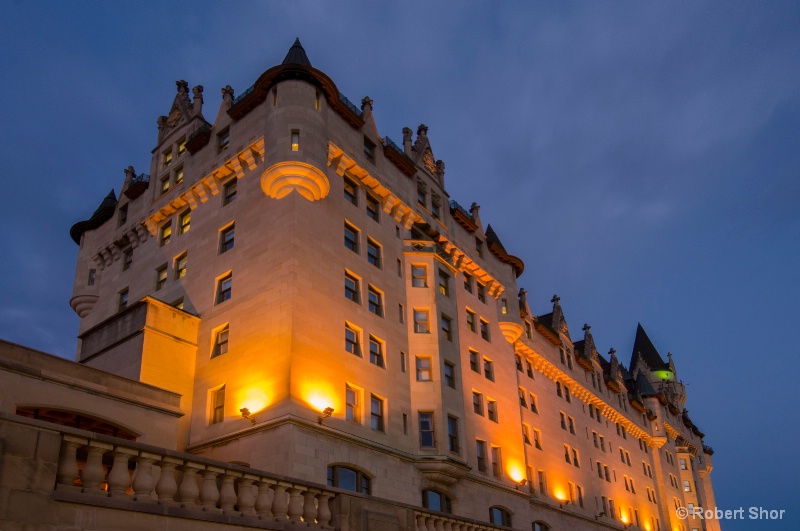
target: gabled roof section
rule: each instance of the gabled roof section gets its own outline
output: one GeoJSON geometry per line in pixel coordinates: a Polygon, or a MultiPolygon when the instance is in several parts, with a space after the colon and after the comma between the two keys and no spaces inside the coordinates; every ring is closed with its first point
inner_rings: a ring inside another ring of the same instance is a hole
{"type": "Polygon", "coordinates": [[[649,396],[654,396],[658,394],[652,386],[648,379],[645,377],[644,373],[640,371],[637,376],[636,381],[636,386],[641,395],[646,397],[649,396]]]}
{"type": "Polygon", "coordinates": [[[282,65],[293,64],[297,64],[310,67],[312,66],[308,57],[298,38],[296,39],[283,60],[282,65]]]}
{"type": "Polygon", "coordinates": [[[113,217],[117,203],[117,199],[113,188],[108,195],[103,200],[99,206],[88,220],[78,222],[73,225],[70,230],[70,236],[76,244],[80,244],[80,240],[83,233],[89,230],[93,230],[99,227],[113,217]]]}
{"type": "Polygon", "coordinates": [[[637,328],[634,345],[631,358],[630,370],[633,371],[635,362],[638,354],[641,354],[643,360],[651,370],[670,370],[668,365],[664,362],[639,322],[637,328]]]}
{"type": "Polygon", "coordinates": [[[511,255],[506,251],[499,238],[491,226],[492,225],[488,225],[485,234],[487,245],[490,251],[502,262],[510,265],[514,268],[516,277],[520,276],[524,270],[524,264],[522,260],[515,256],[511,255]]]}

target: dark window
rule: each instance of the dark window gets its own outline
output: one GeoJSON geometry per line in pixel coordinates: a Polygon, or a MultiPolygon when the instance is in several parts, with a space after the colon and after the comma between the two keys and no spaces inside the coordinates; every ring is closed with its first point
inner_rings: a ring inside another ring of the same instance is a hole
{"type": "Polygon", "coordinates": [[[385,368],[384,354],[383,352],[384,348],[383,343],[372,336],[370,336],[370,362],[378,366],[378,367],[385,368]]]}
{"type": "Polygon", "coordinates": [[[458,419],[452,416],[448,416],[448,448],[450,452],[459,453],[460,451],[459,440],[458,419]]]}
{"type": "Polygon", "coordinates": [[[370,161],[374,162],[375,158],[375,148],[376,146],[374,142],[373,142],[365,136],[364,139],[364,151],[366,158],[370,161]]]}
{"type": "Polygon", "coordinates": [[[351,180],[345,177],[344,180],[344,199],[354,205],[358,205],[358,185],[351,180]]]}
{"type": "Polygon", "coordinates": [[[128,302],[129,291],[127,288],[120,292],[119,291],[118,300],[118,311],[121,311],[127,308],[128,302]]]}
{"type": "Polygon", "coordinates": [[[381,247],[376,243],[370,239],[367,244],[367,250],[368,262],[374,266],[380,268],[382,267],[381,252],[381,247]]]}
{"type": "Polygon", "coordinates": [[[502,508],[498,507],[491,507],[490,510],[490,523],[498,525],[509,527],[511,526],[511,517],[510,513],[506,510],[502,508]]]}
{"type": "Polygon", "coordinates": [[[444,378],[446,386],[456,389],[455,370],[455,366],[449,362],[445,362],[444,367],[444,378]]]}
{"type": "Polygon", "coordinates": [[[384,400],[374,395],[371,395],[370,407],[371,413],[371,429],[378,431],[385,432],[384,423],[384,400]]]}
{"type": "Polygon", "coordinates": [[[359,337],[359,332],[346,324],[345,327],[345,347],[346,351],[356,355],[361,356],[360,344],[359,337]]]}
{"type": "Polygon", "coordinates": [[[231,225],[220,232],[220,254],[224,253],[230,250],[234,247],[235,233],[235,225],[231,225]]]}
{"type": "Polygon", "coordinates": [[[443,339],[447,340],[452,342],[453,337],[452,330],[452,320],[448,317],[444,315],[441,315],[441,328],[443,339]]]}
{"type": "Polygon", "coordinates": [[[368,194],[366,196],[366,209],[368,216],[375,221],[380,223],[380,204],[379,200],[368,194]]]}
{"type": "Polygon", "coordinates": [[[123,254],[122,266],[122,270],[125,271],[129,269],[132,264],[133,256],[133,249],[126,249],[123,254]]]}
{"type": "Polygon", "coordinates": [[[156,283],[155,290],[158,291],[165,287],[167,279],[167,266],[165,265],[156,270],[156,283]]]}
{"type": "Polygon", "coordinates": [[[432,511],[447,513],[452,513],[451,500],[443,494],[433,490],[422,490],[422,497],[423,507],[432,511]]]}
{"type": "Polygon", "coordinates": [[[224,386],[212,392],[212,407],[210,424],[214,424],[221,423],[224,419],[225,393],[225,388],[224,386]]]}
{"type": "Polygon", "coordinates": [[[345,222],[344,231],[344,243],[345,247],[356,253],[359,253],[358,237],[359,233],[357,229],[346,223],[345,222]]]}
{"type": "Polygon", "coordinates": [[[434,427],[433,418],[433,413],[429,412],[419,412],[419,421],[420,443],[420,447],[435,447],[434,427]]]}
{"type": "Polygon", "coordinates": [[[355,302],[360,304],[360,297],[359,280],[355,277],[349,274],[350,273],[345,273],[344,290],[345,297],[355,302]]]}
{"type": "Polygon", "coordinates": [[[371,479],[361,472],[347,467],[339,466],[330,466],[327,470],[327,486],[334,487],[367,495],[371,494],[371,479]]]}
{"type": "Polygon", "coordinates": [[[234,178],[229,181],[223,185],[223,205],[227,205],[235,200],[237,195],[237,180],[238,179],[234,178]]]}
{"type": "Polygon", "coordinates": [[[120,207],[118,213],[118,226],[121,226],[127,222],[128,214],[128,205],[126,202],[126,204],[120,207]]]}
{"type": "Polygon", "coordinates": [[[486,472],[487,468],[486,441],[478,440],[476,442],[476,450],[478,469],[481,472],[486,472]]]}
{"type": "Polygon", "coordinates": [[[217,136],[217,142],[218,152],[222,152],[228,148],[230,143],[230,138],[229,129],[225,127],[217,136]]]}
{"type": "Polygon", "coordinates": [[[216,332],[214,340],[214,349],[213,347],[212,357],[214,357],[227,353],[228,349],[229,327],[230,326],[226,325],[224,327],[216,332]]]}
{"type": "Polygon", "coordinates": [[[374,314],[380,317],[383,317],[383,311],[382,294],[375,289],[371,286],[369,286],[368,291],[368,295],[369,311],[374,314]]]}
{"type": "Polygon", "coordinates": [[[232,273],[230,273],[218,280],[217,294],[216,301],[217,304],[221,303],[231,298],[232,288],[232,273]]]}

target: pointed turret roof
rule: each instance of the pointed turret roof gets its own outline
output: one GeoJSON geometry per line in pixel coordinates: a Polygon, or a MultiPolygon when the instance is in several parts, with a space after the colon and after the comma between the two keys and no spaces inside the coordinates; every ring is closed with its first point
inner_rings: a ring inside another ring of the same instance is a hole
{"type": "Polygon", "coordinates": [[[292,64],[297,64],[307,66],[312,66],[305,51],[297,37],[293,44],[287,53],[282,63],[283,65],[292,64]]]}
{"type": "Polygon", "coordinates": [[[634,365],[638,355],[641,354],[642,358],[651,370],[669,370],[669,367],[663,360],[650,340],[640,323],[638,323],[631,360],[631,366],[630,370],[633,371],[634,365]]]}
{"type": "Polygon", "coordinates": [[[90,219],[78,222],[73,225],[70,230],[70,236],[76,244],[80,244],[80,240],[83,233],[89,230],[93,230],[97,228],[113,217],[117,203],[117,199],[113,188],[107,196],[106,196],[92,215],[90,219]]]}

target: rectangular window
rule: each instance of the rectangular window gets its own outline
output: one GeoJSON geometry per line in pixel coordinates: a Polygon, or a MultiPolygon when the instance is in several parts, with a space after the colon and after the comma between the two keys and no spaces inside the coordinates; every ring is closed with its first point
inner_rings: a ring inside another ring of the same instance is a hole
{"type": "Polygon", "coordinates": [[[232,224],[220,231],[220,235],[219,254],[222,254],[234,248],[235,234],[235,226],[236,225],[232,224]]]}
{"type": "Polygon", "coordinates": [[[173,159],[173,152],[171,146],[170,148],[163,152],[163,167],[168,167],[171,163],[173,159]]]}
{"type": "Polygon", "coordinates": [[[367,252],[368,262],[372,265],[378,268],[382,268],[381,250],[381,246],[372,240],[368,238],[367,247],[367,252]]]}
{"type": "Polygon", "coordinates": [[[476,440],[476,451],[478,470],[481,472],[486,472],[487,468],[487,463],[486,461],[487,457],[486,446],[486,442],[481,440],[476,440]]]}
{"type": "Polygon", "coordinates": [[[527,408],[528,407],[527,405],[526,392],[522,387],[518,388],[518,395],[520,406],[527,408]]]}
{"type": "Polygon", "coordinates": [[[344,243],[345,247],[356,253],[359,253],[359,233],[358,229],[347,223],[345,223],[344,228],[344,243]]]}
{"type": "Polygon", "coordinates": [[[479,257],[483,257],[483,243],[481,239],[477,237],[475,239],[475,244],[476,252],[479,257]]]}
{"type": "Polygon", "coordinates": [[[569,388],[565,385],[564,386],[564,397],[566,401],[566,402],[571,403],[571,397],[569,388]]]}
{"type": "Polygon", "coordinates": [[[217,136],[217,152],[220,153],[224,151],[228,148],[230,143],[230,139],[229,128],[224,128],[217,136]]]}
{"type": "Polygon", "coordinates": [[[502,478],[502,461],[501,448],[494,446],[491,448],[492,458],[492,467],[493,475],[498,478],[502,478]]]}
{"type": "Polygon", "coordinates": [[[344,184],[344,199],[348,202],[354,205],[358,205],[358,185],[345,176],[343,180],[344,184]]]}
{"type": "Polygon", "coordinates": [[[481,302],[486,303],[486,301],[485,286],[479,282],[477,284],[477,292],[478,298],[481,302]]]}
{"type": "Polygon", "coordinates": [[[571,464],[570,455],[570,448],[568,445],[564,444],[564,448],[565,454],[564,452],[565,460],[568,464],[571,464]]]}
{"type": "Polygon", "coordinates": [[[460,453],[459,436],[458,423],[458,419],[452,416],[448,416],[448,448],[450,452],[456,453],[460,453]]]}
{"type": "Polygon", "coordinates": [[[129,269],[132,264],[133,256],[133,249],[128,249],[124,251],[122,261],[122,270],[125,271],[129,269]]]}
{"type": "Polygon", "coordinates": [[[532,327],[530,322],[529,321],[525,321],[525,331],[526,337],[530,340],[532,340],[532,327]]]}
{"type": "Polygon", "coordinates": [[[159,235],[159,246],[163,246],[167,245],[170,241],[172,232],[171,223],[169,223],[161,227],[159,235]]]}
{"type": "Polygon", "coordinates": [[[569,432],[574,435],[575,433],[575,427],[574,420],[572,417],[568,417],[569,425],[569,432]]]}
{"type": "Polygon", "coordinates": [[[169,191],[170,185],[170,176],[171,175],[167,174],[160,179],[159,184],[159,188],[160,194],[164,194],[169,191]]]}
{"type": "Polygon", "coordinates": [[[412,286],[422,288],[427,287],[427,267],[424,265],[412,265],[412,286]]]}
{"type": "Polygon", "coordinates": [[[375,162],[375,147],[376,147],[375,143],[365,136],[364,137],[364,152],[366,157],[368,161],[375,162]]]}
{"type": "Polygon", "coordinates": [[[441,326],[442,336],[444,340],[452,342],[453,338],[452,329],[452,319],[451,319],[443,314],[441,316],[441,326]]]}
{"type": "Polygon", "coordinates": [[[444,376],[445,384],[449,387],[455,389],[456,387],[455,367],[452,363],[446,362],[444,364],[444,376]]]}
{"type": "Polygon", "coordinates": [[[406,358],[406,353],[401,351],[400,354],[400,364],[401,372],[405,373],[407,369],[406,370],[407,365],[406,358]]]}
{"type": "Polygon", "coordinates": [[[398,257],[397,262],[397,271],[398,277],[402,278],[403,273],[402,268],[402,262],[398,257]]]}
{"type": "Polygon", "coordinates": [[[493,362],[487,358],[483,357],[483,365],[484,375],[489,381],[494,381],[493,362]]]}
{"type": "Polygon", "coordinates": [[[563,413],[565,412],[560,412],[560,424],[562,429],[565,430],[567,429],[566,422],[566,415],[563,413]]]}
{"type": "Polygon", "coordinates": [[[384,350],[384,345],[382,341],[370,335],[370,362],[378,366],[378,367],[385,368],[384,350]]]}
{"type": "Polygon", "coordinates": [[[414,329],[415,333],[430,333],[429,318],[429,314],[427,310],[422,310],[414,309],[414,329]]]}
{"type": "Polygon", "coordinates": [[[472,293],[473,291],[473,278],[470,274],[464,273],[464,287],[466,291],[472,293]]]}
{"type": "Polygon", "coordinates": [[[421,357],[417,356],[416,359],[416,377],[417,381],[432,381],[432,362],[430,357],[421,357]]]}
{"type": "Polygon", "coordinates": [[[494,400],[487,398],[486,402],[487,404],[487,415],[490,420],[497,423],[498,421],[498,415],[497,404],[494,400]]]}
{"type": "Polygon", "coordinates": [[[501,300],[501,313],[504,315],[508,314],[508,302],[505,298],[501,300]]]}
{"type": "Polygon", "coordinates": [[[522,427],[523,441],[525,444],[532,445],[532,442],[530,432],[530,427],[526,424],[522,424],[522,427]]]}
{"type": "Polygon", "coordinates": [[[352,301],[360,304],[360,292],[359,279],[352,275],[346,272],[344,282],[344,294],[346,298],[352,301]]]}
{"type": "Polygon", "coordinates": [[[400,324],[404,323],[404,307],[401,303],[398,306],[398,316],[400,324]]]}
{"type": "Polygon", "coordinates": [[[449,284],[450,278],[444,271],[440,269],[439,272],[439,290],[440,294],[445,296],[449,296],[450,290],[449,284]]]}
{"type": "Polygon", "coordinates": [[[368,308],[370,312],[380,317],[383,317],[384,310],[383,309],[383,304],[382,293],[370,285],[368,288],[368,308]]]}
{"type": "Polygon", "coordinates": [[[358,356],[361,356],[360,338],[360,334],[358,330],[346,323],[345,326],[345,349],[346,351],[358,356]]]}
{"type": "Polygon", "coordinates": [[[295,129],[294,128],[291,132],[291,151],[295,152],[299,151],[299,147],[300,139],[299,141],[300,134],[299,130],[295,129]]]}
{"type": "Polygon", "coordinates": [[[224,418],[225,396],[225,387],[223,386],[211,392],[211,408],[210,423],[211,425],[223,422],[224,418]]]}
{"type": "Polygon", "coordinates": [[[95,283],[96,279],[96,270],[94,269],[90,269],[87,281],[87,285],[92,287],[95,283]]]}
{"type": "Polygon", "coordinates": [[[578,453],[576,449],[572,448],[573,465],[576,467],[580,468],[579,458],[578,457],[578,453]]]}
{"type": "Polygon", "coordinates": [[[228,273],[217,281],[217,288],[216,305],[225,301],[231,298],[232,290],[232,273],[228,273]]]}
{"type": "Polygon", "coordinates": [[[127,288],[119,292],[118,299],[118,311],[121,311],[127,308],[128,302],[129,292],[128,288],[127,288]]]}
{"type": "Polygon", "coordinates": [[[165,287],[167,279],[167,267],[168,266],[164,265],[156,269],[156,281],[155,290],[158,291],[165,287]]]}
{"type": "Polygon", "coordinates": [[[487,340],[485,341],[490,341],[489,323],[483,319],[480,319],[480,332],[482,339],[487,340]]]}
{"type": "Polygon", "coordinates": [[[435,447],[434,427],[433,418],[433,412],[419,412],[418,415],[419,421],[420,443],[420,447],[435,447]]]}
{"type": "Polygon", "coordinates": [[[469,349],[469,358],[470,366],[471,370],[480,374],[479,353],[473,349],[469,349]]]}
{"type": "Polygon", "coordinates": [[[237,179],[233,178],[227,182],[223,185],[223,206],[235,201],[237,194],[237,179]]]}
{"type": "Polygon", "coordinates": [[[484,416],[483,398],[480,392],[473,391],[472,395],[473,409],[474,413],[484,416]]]}
{"type": "Polygon", "coordinates": [[[537,414],[539,413],[538,409],[537,400],[536,396],[532,393],[531,392],[529,396],[530,398],[530,405],[531,411],[537,414]]]}
{"type": "Polygon", "coordinates": [[[228,352],[229,330],[229,325],[226,324],[215,332],[214,340],[214,344],[212,352],[212,358],[226,353],[228,352]]]}
{"type": "Polygon", "coordinates": [[[369,218],[377,222],[380,222],[380,204],[379,200],[367,193],[366,198],[366,211],[369,218]]]}
{"type": "Polygon", "coordinates": [[[179,219],[179,234],[184,234],[189,231],[190,227],[191,214],[191,210],[187,210],[180,214],[179,219]]]}
{"type": "Polygon", "coordinates": [[[519,354],[515,354],[515,364],[517,371],[522,372],[523,372],[522,358],[519,354]]]}
{"type": "Polygon", "coordinates": [[[690,481],[686,480],[683,483],[685,493],[686,492],[691,492],[692,490],[690,481]]]}
{"type": "Polygon", "coordinates": [[[431,208],[431,212],[433,217],[438,220],[441,219],[441,207],[440,200],[435,193],[432,195],[431,208]]]}
{"type": "Polygon", "coordinates": [[[175,264],[174,268],[175,274],[175,279],[180,279],[185,277],[186,275],[188,259],[188,256],[186,252],[184,252],[175,259],[175,264]]]}
{"type": "Polygon", "coordinates": [[[179,139],[177,144],[178,154],[179,156],[184,154],[186,149],[186,137],[184,136],[179,139]]]}
{"type": "Polygon", "coordinates": [[[426,186],[422,181],[418,181],[417,186],[417,195],[418,203],[424,207],[426,207],[427,197],[427,190],[426,186]]]}
{"type": "Polygon", "coordinates": [[[384,400],[374,395],[371,395],[370,407],[371,417],[371,428],[374,430],[383,432],[385,431],[384,422],[384,400]]]}
{"type": "Polygon", "coordinates": [[[679,461],[681,470],[687,470],[687,463],[686,459],[682,458],[679,461]]]}
{"type": "Polygon", "coordinates": [[[540,430],[534,429],[533,431],[534,441],[534,445],[537,449],[542,450],[541,439],[541,434],[540,430]]]}
{"type": "Polygon", "coordinates": [[[123,225],[127,222],[128,214],[128,203],[120,207],[118,211],[118,227],[123,225]]]}
{"type": "Polygon", "coordinates": [[[475,332],[477,331],[476,324],[476,314],[470,310],[466,310],[466,319],[467,325],[470,331],[475,332]]]}
{"type": "Polygon", "coordinates": [[[174,181],[174,182],[176,186],[182,183],[184,179],[184,170],[182,165],[181,167],[177,168],[174,173],[175,174],[174,181]]]}
{"type": "Polygon", "coordinates": [[[547,487],[546,472],[539,469],[538,474],[539,492],[546,496],[547,494],[547,487]]]}
{"type": "Polygon", "coordinates": [[[356,423],[360,423],[360,391],[346,383],[346,420],[351,421],[356,423]]]}

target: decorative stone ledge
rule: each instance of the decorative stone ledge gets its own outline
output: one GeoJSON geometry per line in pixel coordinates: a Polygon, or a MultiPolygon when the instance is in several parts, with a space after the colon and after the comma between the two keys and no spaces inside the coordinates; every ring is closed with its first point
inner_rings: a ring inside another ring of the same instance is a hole
{"type": "Polygon", "coordinates": [[[70,305],[79,317],[84,318],[91,312],[95,304],[98,299],[98,295],[90,295],[75,295],[70,301],[70,305]]]}
{"type": "Polygon", "coordinates": [[[279,162],[267,169],[261,177],[261,188],[267,196],[276,199],[280,199],[295,191],[309,201],[321,200],[327,196],[330,190],[330,184],[324,172],[309,164],[296,161],[279,162]]]}
{"type": "Polygon", "coordinates": [[[514,344],[521,335],[523,331],[522,325],[517,323],[511,322],[498,322],[498,326],[506,339],[509,343],[514,344]]]}

